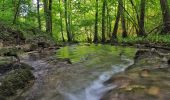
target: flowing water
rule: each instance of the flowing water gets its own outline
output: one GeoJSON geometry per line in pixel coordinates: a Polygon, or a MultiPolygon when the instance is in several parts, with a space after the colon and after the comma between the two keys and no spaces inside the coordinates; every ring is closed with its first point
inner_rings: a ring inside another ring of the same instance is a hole
{"type": "Polygon", "coordinates": [[[104,84],[104,82],[108,80],[113,75],[125,70],[126,68],[132,64],[133,64],[133,58],[136,51],[136,49],[127,47],[123,47],[106,45],[98,45],[93,44],[89,45],[77,45],[67,46],[62,48],[58,50],[56,56],[59,58],[69,58],[73,64],[71,65],[66,65],[62,63],[57,63],[57,65],[50,65],[49,63],[41,61],[42,60],[32,61],[24,60],[22,61],[31,64],[35,69],[36,80],[33,86],[19,97],[18,100],[23,100],[21,99],[30,100],[100,100],[101,97],[107,92],[112,89],[116,88],[117,86],[113,84],[104,84]]]}
{"type": "Polygon", "coordinates": [[[112,47],[108,45],[94,45],[86,46],[82,45],[84,46],[74,46],[62,48],[57,54],[59,57],[64,58],[70,58],[73,63],[80,62],[82,62],[83,63],[85,67],[93,67],[97,68],[94,72],[99,71],[98,78],[94,80],[86,87],[80,91],[76,91],[72,93],[67,93],[67,91],[63,92],[64,91],[61,92],[65,98],[65,100],[100,100],[101,97],[107,92],[112,89],[116,88],[117,86],[113,84],[104,84],[104,82],[110,79],[113,75],[123,71],[129,66],[133,64],[133,58],[135,51],[135,49],[131,48],[116,47],[112,47]]]}

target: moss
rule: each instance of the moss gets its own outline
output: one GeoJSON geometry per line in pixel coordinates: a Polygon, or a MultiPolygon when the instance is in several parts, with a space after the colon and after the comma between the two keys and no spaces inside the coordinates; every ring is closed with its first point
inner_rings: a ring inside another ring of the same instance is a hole
{"type": "Polygon", "coordinates": [[[38,45],[34,43],[33,42],[30,46],[29,51],[33,51],[37,49],[38,47],[38,45]]]}
{"type": "Polygon", "coordinates": [[[18,68],[25,69],[33,70],[34,68],[27,64],[23,63],[15,63],[11,66],[15,69],[20,69],[18,68]]]}
{"type": "Polygon", "coordinates": [[[12,70],[19,69],[26,69],[33,70],[33,67],[29,66],[28,64],[22,63],[16,63],[2,62],[0,61],[1,62],[0,65],[0,74],[3,74],[8,72],[12,70]]]}
{"type": "Polygon", "coordinates": [[[30,81],[34,79],[34,77],[31,71],[27,69],[18,69],[16,70],[15,70],[11,72],[5,76],[4,77],[1,82],[0,89],[0,96],[10,96],[15,94],[18,89],[21,89],[25,87],[29,82],[30,81]]]}

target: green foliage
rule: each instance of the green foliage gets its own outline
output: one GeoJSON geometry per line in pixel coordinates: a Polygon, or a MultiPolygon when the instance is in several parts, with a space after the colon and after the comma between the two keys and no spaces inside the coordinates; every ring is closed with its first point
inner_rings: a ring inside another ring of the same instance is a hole
{"type": "MultiPolygon", "coordinates": [[[[12,28],[21,30],[24,34],[25,37],[31,38],[36,34],[42,34],[44,33],[48,35],[50,34],[48,33],[42,32],[45,31],[46,23],[44,13],[43,4],[43,0],[40,0],[40,20],[42,27],[40,31],[37,18],[38,18],[36,2],[33,2],[33,0],[21,0],[21,3],[19,7],[19,13],[17,17],[16,24],[14,25],[12,24],[14,19],[15,14],[19,0],[1,0],[0,3],[1,7],[0,8],[0,18],[1,22],[5,22],[5,24],[10,25],[11,25],[12,28]]],[[[68,11],[70,17],[71,23],[70,28],[71,26],[71,31],[73,38],[73,40],[78,41],[86,41],[90,39],[92,40],[94,32],[95,14],[95,0],[70,0],[70,5],[68,11]]],[[[52,20],[53,32],[53,36],[56,41],[62,41],[62,34],[60,33],[63,33],[65,39],[67,39],[67,33],[65,19],[65,10],[64,6],[65,4],[64,0],[60,0],[60,4],[59,5],[59,0],[54,0],[52,6],[52,20]]],[[[163,23],[162,22],[162,14],[159,0],[148,0],[146,3],[145,24],[145,29],[146,33],[150,31],[157,26],[158,26],[163,23]]],[[[141,0],[132,0],[134,4],[135,8],[131,4],[130,0],[123,0],[125,4],[125,18],[127,25],[127,30],[129,34],[136,34],[135,28],[138,27],[137,17],[140,13],[140,4],[141,0]]],[[[106,27],[105,31],[106,39],[109,40],[114,27],[115,22],[117,14],[117,12],[118,0],[107,0],[106,15],[106,27]]],[[[101,0],[100,0],[98,9],[99,11],[98,27],[100,28],[98,29],[99,35],[99,39],[101,39],[102,27],[102,20],[101,22],[102,14],[102,5],[103,1],[101,0]]],[[[157,38],[154,36],[150,36],[149,34],[148,39],[154,41],[154,42],[159,41],[165,41],[163,42],[169,41],[164,36],[165,40],[163,40],[159,39],[164,37],[161,37],[157,38]]],[[[0,37],[8,37],[9,35],[8,33],[4,32],[0,32],[0,37]]],[[[144,40],[140,38],[140,37],[136,39],[136,37],[132,36],[132,38],[130,35],[128,36],[132,39],[128,39],[134,41],[140,40],[144,40]]],[[[122,31],[121,25],[119,22],[118,36],[122,31]]],[[[126,39],[124,40],[120,40],[123,41],[127,41],[126,39]]]]}
{"type": "Polygon", "coordinates": [[[156,43],[169,44],[170,46],[170,35],[166,35],[154,34],[149,34],[148,36],[144,37],[130,36],[127,38],[122,38],[120,35],[118,40],[119,42],[120,43],[134,43],[132,44],[137,43],[156,43]]]}

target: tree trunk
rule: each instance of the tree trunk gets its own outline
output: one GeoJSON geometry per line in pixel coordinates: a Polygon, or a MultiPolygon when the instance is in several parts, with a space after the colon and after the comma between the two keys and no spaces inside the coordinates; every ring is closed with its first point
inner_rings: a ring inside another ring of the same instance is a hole
{"type": "Polygon", "coordinates": [[[108,1],[106,4],[107,17],[107,35],[110,39],[111,37],[111,23],[110,14],[110,10],[108,6],[108,1]]]}
{"type": "Polygon", "coordinates": [[[59,0],[59,4],[60,10],[59,15],[60,13],[60,25],[62,38],[63,42],[65,42],[63,29],[63,25],[62,18],[61,5],[61,1],[59,0]]]}
{"type": "Polygon", "coordinates": [[[68,24],[69,28],[68,26],[70,35],[71,38],[71,41],[73,41],[73,36],[72,25],[71,12],[71,7],[72,9],[71,4],[71,0],[68,0],[68,24]]]}
{"type": "Polygon", "coordinates": [[[114,28],[112,34],[112,36],[111,41],[115,41],[117,38],[117,34],[118,26],[120,18],[121,11],[120,13],[121,6],[119,2],[118,7],[117,14],[115,23],[114,28]]]}
{"type": "Polygon", "coordinates": [[[139,31],[138,35],[140,36],[144,36],[145,34],[145,30],[144,26],[145,20],[145,12],[146,0],[141,0],[140,9],[140,16],[139,27],[139,31]]]}
{"type": "Polygon", "coordinates": [[[40,12],[40,8],[39,10],[40,6],[39,4],[40,2],[41,1],[37,0],[37,17],[39,30],[41,30],[41,21],[40,12]]]}
{"type": "Polygon", "coordinates": [[[123,38],[127,37],[127,32],[126,27],[125,16],[124,18],[125,14],[124,16],[124,10],[125,8],[122,0],[119,0],[119,5],[121,5],[120,10],[121,14],[121,18],[122,28],[122,36],[123,38]]]}
{"type": "Polygon", "coordinates": [[[43,0],[44,10],[45,21],[46,31],[47,33],[49,31],[48,24],[48,1],[47,0],[43,0]]]}
{"type": "Polygon", "coordinates": [[[98,0],[96,0],[96,8],[95,21],[95,27],[94,38],[93,42],[96,42],[94,43],[98,42],[98,0]]]}
{"type": "Polygon", "coordinates": [[[52,37],[52,0],[49,0],[49,5],[48,14],[49,18],[48,20],[49,26],[49,31],[48,31],[51,35],[52,37]]]}
{"type": "Polygon", "coordinates": [[[106,14],[105,16],[106,8],[106,2],[108,1],[104,0],[103,0],[103,4],[102,13],[102,42],[105,42],[106,41],[105,34],[105,30],[106,26],[105,25],[105,18],[106,14]]]}
{"type": "Polygon", "coordinates": [[[68,17],[68,4],[67,0],[64,0],[65,12],[65,18],[66,30],[67,34],[68,42],[71,42],[72,41],[71,36],[70,30],[69,30],[68,17]]]}
{"type": "Polygon", "coordinates": [[[168,1],[166,0],[160,0],[161,10],[162,10],[163,22],[164,25],[163,26],[162,32],[160,33],[168,34],[166,33],[170,33],[170,13],[168,5],[168,1]]]}
{"type": "Polygon", "coordinates": [[[14,17],[13,22],[13,24],[16,24],[16,21],[19,14],[20,8],[21,0],[19,0],[17,5],[14,17]]]}
{"type": "Polygon", "coordinates": [[[51,34],[52,37],[52,0],[43,0],[44,6],[44,12],[46,24],[46,32],[51,34]]]}

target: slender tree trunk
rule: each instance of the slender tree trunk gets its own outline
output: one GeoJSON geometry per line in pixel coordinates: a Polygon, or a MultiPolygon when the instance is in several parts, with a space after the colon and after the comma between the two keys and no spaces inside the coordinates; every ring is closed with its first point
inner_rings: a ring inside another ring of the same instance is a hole
{"type": "Polygon", "coordinates": [[[71,41],[73,41],[73,37],[72,26],[72,20],[71,16],[72,18],[71,13],[71,7],[72,9],[71,4],[71,0],[68,0],[68,24],[69,28],[68,26],[70,35],[71,38],[71,41]]]}
{"type": "Polygon", "coordinates": [[[119,4],[121,5],[120,10],[121,14],[121,18],[122,28],[122,36],[123,38],[127,37],[126,23],[125,21],[124,8],[125,10],[124,4],[122,0],[119,0],[119,4]]]}
{"type": "MultiPolygon", "coordinates": [[[[88,32],[86,24],[84,27],[84,33],[86,34],[87,42],[90,42],[90,38],[88,32]]],[[[83,19],[86,20],[86,13],[83,14],[83,19]]],[[[83,0],[84,5],[86,5],[86,0],[83,0]]]]}
{"type": "Polygon", "coordinates": [[[59,11],[60,15],[60,25],[62,38],[63,42],[65,42],[63,29],[63,25],[62,18],[61,5],[61,1],[59,0],[60,13],[59,11]]]}
{"type": "Polygon", "coordinates": [[[138,35],[140,36],[144,36],[145,34],[145,30],[144,26],[145,20],[145,12],[146,0],[141,0],[140,9],[140,16],[139,27],[139,31],[138,35]]]}
{"type": "Polygon", "coordinates": [[[49,0],[49,5],[48,14],[49,18],[48,20],[49,26],[49,31],[48,31],[51,35],[52,37],[52,0],[49,0]]]}
{"type": "Polygon", "coordinates": [[[140,22],[140,19],[139,14],[137,8],[134,3],[133,0],[130,0],[130,2],[132,6],[134,9],[134,15],[136,13],[137,22],[137,26],[135,25],[133,25],[135,29],[137,35],[138,33],[139,35],[139,31],[140,25],[139,27],[140,22]]]}
{"type": "Polygon", "coordinates": [[[41,30],[41,21],[40,12],[40,8],[39,10],[40,6],[39,4],[40,2],[41,1],[37,0],[37,17],[39,30],[41,30]]]}
{"type": "Polygon", "coordinates": [[[105,42],[106,41],[105,34],[105,28],[106,28],[105,24],[106,14],[105,15],[106,9],[106,5],[107,1],[105,0],[103,0],[103,4],[102,13],[102,42],[105,42]]]}
{"type": "Polygon", "coordinates": [[[70,30],[69,29],[68,16],[68,4],[67,0],[64,0],[65,12],[65,21],[67,34],[68,42],[71,42],[72,41],[71,36],[70,30]]]}
{"type": "Polygon", "coordinates": [[[48,1],[47,0],[43,0],[44,10],[45,22],[46,32],[50,31],[49,30],[48,25],[48,17],[49,19],[48,12],[48,1]]]}
{"type": "Polygon", "coordinates": [[[111,37],[111,26],[112,22],[110,16],[110,10],[108,5],[108,1],[106,5],[107,13],[107,34],[110,39],[111,37]]]}
{"type": "Polygon", "coordinates": [[[19,0],[15,11],[14,19],[13,20],[13,24],[16,24],[16,21],[20,11],[20,8],[21,0],[19,0]]]}
{"type": "Polygon", "coordinates": [[[117,14],[115,23],[114,28],[112,34],[112,36],[111,41],[115,41],[117,38],[117,34],[118,26],[120,18],[121,11],[120,13],[121,6],[119,2],[118,7],[117,14]]]}
{"type": "Polygon", "coordinates": [[[52,37],[52,0],[43,0],[44,6],[44,12],[46,24],[46,31],[48,34],[49,32],[52,37]]]}
{"type": "Polygon", "coordinates": [[[162,10],[163,22],[164,25],[163,26],[162,32],[160,32],[165,34],[170,33],[170,12],[168,2],[167,0],[160,0],[161,10],[162,10]]]}
{"type": "Polygon", "coordinates": [[[95,21],[95,27],[94,38],[93,42],[98,42],[98,0],[96,0],[96,8],[95,21]]]}

